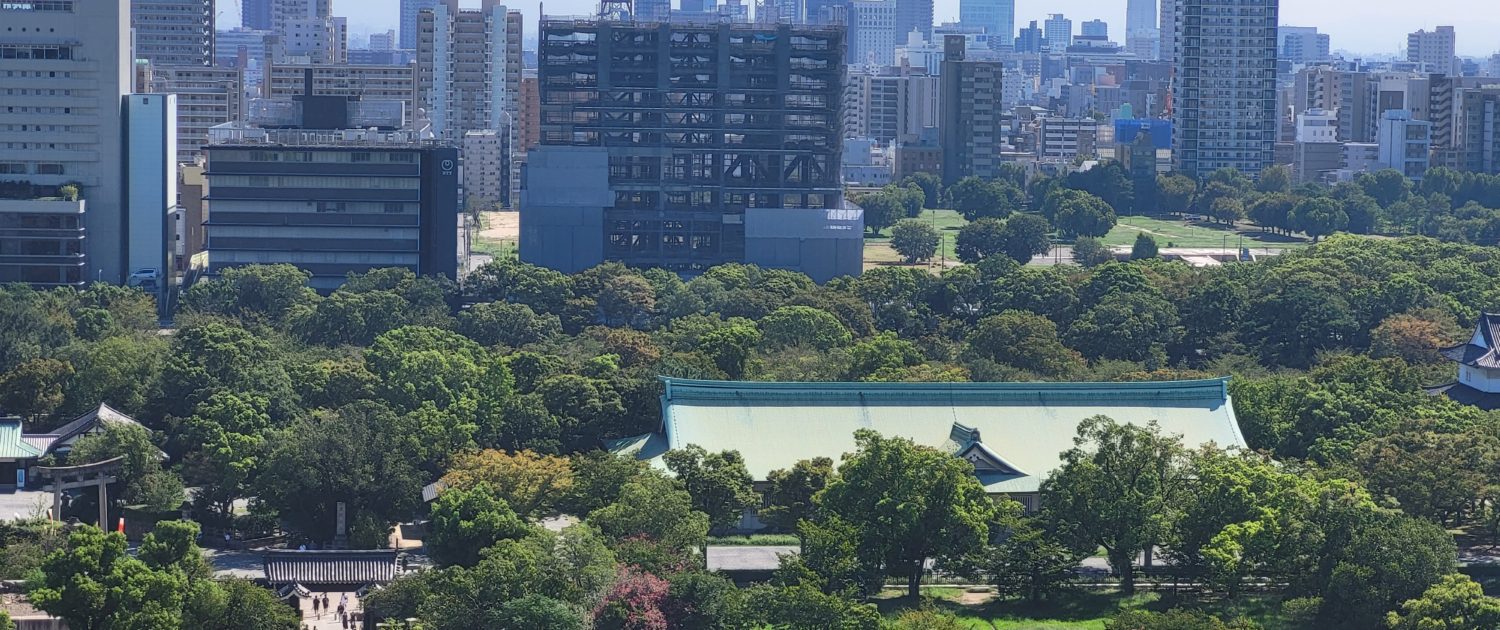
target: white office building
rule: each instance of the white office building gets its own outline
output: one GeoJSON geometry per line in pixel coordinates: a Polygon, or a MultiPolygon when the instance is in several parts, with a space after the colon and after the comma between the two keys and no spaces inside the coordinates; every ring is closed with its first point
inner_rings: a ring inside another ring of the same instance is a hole
{"type": "Polygon", "coordinates": [[[122,98],[131,85],[129,0],[51,0],[44,2],[2,2],[0,10],[0,86],[0,175],[1,207],[17,200],[56,196],[58,187],[77,183],[88,210],[83,227],[92,236],[87,243],[87,279],[118,283],[124,281],[122,162],[122,98]]]}
{"type": "Polygon", "coordinates": [[[125,258],[128,283],[158,295],[160,305],[173,268],[168,256],[175,252],[176,227],[174,217],[177,204],[177,96],[170,94],[131,94],[125,100],[127,158],[125,162],[126,184],[125,258]]]}
{"type": "Polygon", "coordinates": [[[1049,50],[1053,52],[1064,52],[1072,42],[1072,21],[1061,14],[1051,14],[1043,24],[1044,39],[1049,50]]]}
{"type": "Polygon", "coordinates": [[[849,4],[850,12],[849,34],[850,50],[848,60],[851,65],[862,65],[885,66],[893,64],[897,39],[895,30],[896,2],[892,0],[854,0],[849,4]]]}
{"type": "Polygon", "coordinates": [[[1432,123],[1428,121],[1414,120],[1410,111],[1402,110],[1388,110],[1382,114],[1379,124],[1378,140],[1379,150],[1378,160],[1381,167],[1394,169],[1414,180],[1420,181],[1430,165],[1432,123]]]}

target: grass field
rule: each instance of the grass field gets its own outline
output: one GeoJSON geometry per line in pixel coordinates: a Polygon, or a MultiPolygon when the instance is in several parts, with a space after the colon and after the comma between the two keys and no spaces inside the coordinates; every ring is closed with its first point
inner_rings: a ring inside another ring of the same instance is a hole
{"type": "Polygon", "coordinates": [[[1231,227],[1216,223],[1198,222],[1190,223],[1175,219],[1167,220],[1137,216],[1125,216],[1120,218],[1116,226],[1103,240],[1107,246],[1131,246],[1141,232],[1149,234],[1155,238],[1159,247],[1212,248],[1236,248],[1241,246],[1255,248],[1265,247],[1286,249],[1306,246],[1312,244],[1309,239],[1264,233],[1258,228],[1244,224],[1231,227]]]}
{"type": "MultiPolygon", "coordinates": [[[[1278,603],[1270,597],[1250,595],[1231,602],[1219,599],[1187,599],[1164,593],[1148,592],[1127,597],[1113,592],[1083,591],[1063,591],[1049,600],[1036,604],[1015,600],[995,600],[991,597],[970,593],[954,588],[924,589],[923,603],[954,613],[967,627],[998,630],[1103,630],[1105,622],[1121,611],[1139,609],[1162,611],[1179,606],[1202,609],[1227,618],[1244,616],[1263,625],[1268,630],[1288,630],[1291,626],[1280,612],[1278,603]]],[[[901,597],[901,591],[886,591],[875,601],[884,614],[894,616],[905,610],[922,605],[901,597]]]]}
{"type": "MultiPolygon", "coordinates": [[[[954,210],[936,209],[923,210],[920,219],[931,223],[938,229],[942,239],[939,252],[928,266],[936,270],[945,257],[950,265],[955,264],[957,259],[953,249],[958,231],[968,222],[954,210]]],[[[865,238],[864,255],[866,269],[877,266],[904,265],[902,257],[889,246],[890,227],[879,236],[865,238]]]]}

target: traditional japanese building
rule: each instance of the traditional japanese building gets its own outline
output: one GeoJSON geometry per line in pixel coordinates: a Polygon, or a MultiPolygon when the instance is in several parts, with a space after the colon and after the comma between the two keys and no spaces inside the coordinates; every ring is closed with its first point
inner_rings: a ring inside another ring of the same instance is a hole
{"type": "Polygon", "coordinates": [[[1434,393],[1443,394],[1458,402],[1487,410],[1500,409],[1500,353],[1495,345],[1500,338],[1500,314],[1485,313],[1481,315],[1472,337],[1467,343],[1439,350],[1444,357],[1459,365],[1457,382],[1430,390],[1434,393]]]}
{"type": "Polygon", "coordinates": [[[695,444],[711,452],[738,450],[755,482],[763,484],[772,470],[789,469],[798,461],[818,457],[838,458],[856,449],[855,432],[862,428],[943,450],[974,463],[976,476],[991,495],[1012,497],[1035,511],[1043,479],[1061,465],[1060,454],[1072,447],[1077,428],[1084,419],[1101,415],[1136,426],[1156,422],[1164,434],[1179,435],[1189,448],[1211,443],[1223,448],[1246,447],[1227,390],[1227,379],[1157,382],[1097,383],[782,383],[705,381],[664,378],[663,421],[657,432],[614,442],[610,450],[660,465],[663,452],[695,444]]]}
{"type": "Polygon", "coordinates": [[[96,408],[55,429],[41,433],[24,433],[21,418],[9,417],[0,417],[0,492],[26,488],[32,476],[30,472],[41,458],[51,455],[65,458],[79,438],[103,431],[106,425],[113,423],[139,425],[138,421],[102,403],[96,408]]]}

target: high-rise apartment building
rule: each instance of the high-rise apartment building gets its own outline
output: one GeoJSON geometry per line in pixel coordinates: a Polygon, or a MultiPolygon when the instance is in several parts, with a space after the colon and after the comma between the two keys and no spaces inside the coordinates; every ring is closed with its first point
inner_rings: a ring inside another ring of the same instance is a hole
{"type": "Polygon", "coordinates": [[[507,144],[507,134],[491,130],[468,131],[464,136],[462,147],[462,180],[466,204],[471,200],[484,205],[493,205],[501,202],[501,195],[508,182],[510,169],[509,163],[511,153],[507,144]]]}
{"type": "Polygon", "coordinates": [[[272,13],[273,0],[241,0],[241,27],[246,29],[268,31],[273,28],[272,13]]]}
{"type": "Polygon", "coordinates": [[[945,184],[950,185],[968,176],[991,178],[997,176],[1000,162],[1000,146],[1003,141],[1004,131],[1001,120],[1005,72],[1004,64],[997,60],[967,59],[966,41],[963,35],[949,35],[944,38],[944,60],[942,64],[939,131],[943,157],[942,173],[945,184]]]}
{"type": "MultiPolygon", "coordinates": [[[[519,114],[519,90],[522,73],[522,16],[497,0],[484,0],[480,9],[460,9],[458,0],[445,0],[436,6],[420,12],[417,48],[417,96],[439,137],[458,144],[466,132],[478,130],[507,130],[510,135],[507,147],[517,147],[515,116],[519,114]]],[[[515,190],[519,173],[518,164],[504,198],[505,205],[510,205],[509,191],[515,190]]]]}
{"type": "MultiPolygon", "coordinates": [[[[1299,114],[1305,110],[1316,109],[1332,112],[1336,117],[1337,141],[1342,142],[1373,142],[1378,115],[1376,96],[1377,84],[1371,81],[1376,78],[1369,73],[1335,69],[1326,65],[1301,69],[1293,77],[1291,106],[1293,113],[1299,114]]],[[[1393,109],[1403,109],[1407,104],[1403,101],[1390,103],[1393,109]]]]}
{"type": "Polygon", "coordinates": [[[921,33],[924,38],[931,38],[934,21],[934,0],[892,0],[895,4],[895,21],[896,41],[905,41],[906,35],[914,31],[921,33]]]}
{"type": "Polygon", "coordinates": [[[347,33],[347,19],[342,17],[314,17],[291,17],[282,22],[282,30],[273,38],[270,55],[271,59],[279,62],[333,64],[343,64],[348,62],[347,33]]]}
{"type": "Polygon", "coordinates": [[[853,65],[871,64],[877,66],[893,65],[896,42],[896,7],[900,0],[852,0],[849,4],[849,23],[848,28],[849,50],[849,63],[853,65]]]}
{"type": "Polygon", "coordinates": [[[1317,27],[1281,26],[1278,31],[1280,60],[1293,64],[1306,64],[1331,59],[1331,41],[1328,34],[1319,33],[1317,27]]]}
{"type": "Polygon", "coordinates": [[[658,24],[548,19],[541,24],[539,59],[543,144],[528,153],[521,216],[520,257],[525,261],[570,273],[609,261],[692,274],[721,263],[740,262],[801,271],[819,282],[862,271],[863,211],[845,204],[840,174],[841,148],[838,119],[844,83],[845,27],[675,22],[658,24]]]}
{"type": "Polygon", "coordinates": [[[1044,36],[1048,49],[1053,52],[1060,53],[1066,50],[1072,42],[1072,21],[1061,14],[1051,14],[1043,24],[1044,36]]]}
{"type": "MultiPolygon", "coordinates": [[[[58,197],[61,186],[77,184],[88,211],[79,203],[59,213],[41,212],[73,226],[80,219],[90,237],[86,243],[87,267],[83,280],[124,281],[123,218],[123,147],[122,98],[131,88],[129,0],[95,1],[53,0],[45,2],[0,2],[0,21],[6,28],[0,35],[0,70],[6,96],[0,106],[0,213],[18,203],[29,203],[39,197],[58,197]]],[[[77,281],[76,255],[67,254],[69,272],[52,263],[17,271],[20,281],[66,285],[77,281]]]]}
{"type": "Polygon", "coordinates": [[[1179,0],[1178,38],[1174,85],[1174,160],[1179,170],[1193,176],[1205,176],[1222,167],[1234,168],[1248,174],[1258,173],[1273,162],[1277,131],[1277,33],[1279,0],[1179,0]]]}
{"type": "MultiPolygon", "coordinates": [[[[1480,173],[1495,174],[1500,173],[1500,87],[1489,87],[1461,91],[1459,113],[1454,133],[1454,165],[1461,170],[1480,173]]],[[[1433,135],[1436,143],[1438,132],[1434,125],[1433,135]]]]}
{"type": "Polygon", "coordinates": [[[399,48],[406,50],[414,50],[417,46],[420,17],[421,10],[431,9],[440,4],[441,0],[400,0],[399,33],[399,48]]]}
{"type": "Polygon", "coordinates": [[[208,142],[208,130],[212,127],[240,119],[244,116],[244,89],[241,70],[235,68],[178,66],[153,68],[149,81],[149,91],[158,94],[171,94],[175,96],[176,155],[179,162],[192,162],[201,155],[202,148],[208,142]]]}
{"type": "Polygon", "coordinates": [[[979,27],[989,34],[992,47],[999,49],[1008,50],[1013,48],[1016,30],[1015,23],[1015,0],[961,0],[959,9],[960,23],[967,27],[979,27]]]}
{"type": "Polygon", "coordinates": [[[889,67],[878,69],[851,70],[848,77],[845,104],[845,136],[869,138],[883,145],[899,140],[918,137],[924,128],[936,128],[939,124],[939,78],[926,74],[922,68],[902,67],[889,67]]]}
{"type": "Polygon", "coordinates": [[[1158,21],[1158,0],[1128,0],[1126,18],[1126,48],[1128,52],[1140,59],[1155,59],[1159,57],[1159,45],[1161,37],[1158,21]]]}
{"type": "Polygon", "coordinates": [[[1158,53],[1157,59],[1174,63],[1177,56],[1179,39],[1179,0],[1160,0],[1159,34],[1158,53]]]}
{"type": "Polygon", "coordinates": [[[131,25],[135,41],[134,53],[135,59],[146,59],[156,66],[212,66],[214,55],[215,21],[213,0],[131,0],[131,25]]]}
{"type": "Polygon", "coordinates": [[[401,102],[404,113],[403,124],[412,125],[417,112],[416,70],[412,65],[396,66],[371,66],[273,63],[269,67],[262,93],[266,98],[289,101],[300,95],[356,97],[366,100],[401,102]]]}
{"type": "Polygon", "coordinates": [[[1426,71],[1446,75],[1460,75],[1456,70],[1456,34],[1453,26],[1439,26],[1433,31],[1420,30],[1409,34],[1407,38],[1407,61],[1423,64],[1426,71]]]}

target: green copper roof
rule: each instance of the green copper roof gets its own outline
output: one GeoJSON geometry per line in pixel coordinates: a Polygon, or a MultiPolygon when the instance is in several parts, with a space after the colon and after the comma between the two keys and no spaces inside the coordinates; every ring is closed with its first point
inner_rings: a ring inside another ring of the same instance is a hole
{"type": "Polygon", "coordinates": [[[739,450],[755,480],[764,480],[769,472],[815,456],[838,457],[854,450],[854,431],[866,428],[967,456],[980,467],[978,475],[992,493],[1035,493],[1043,477],[1058,466],[1058,454],[1071,447],[1080,420],[1102,414],[1118,421],[1143,425],[1155,419],[1166,433],[1182,435],[1185,445],[1194,446],[1212,442],[1222,447],[1245,446],[1227,391],[1227,379],[1162,382],[1100,383],[781,383],[700,381],[665,378],[662,432],[611,444],[615,451],[657,461],[664,450],[696,444],[710,451],[739,450]]]}
{"type": "Polygon", "coordinates": [[[22,435],[21,420],[13,418],[0,418],[0,459],[26,459],[35,458],[41,456],[41,451],[24,441],[22,435]]]}

